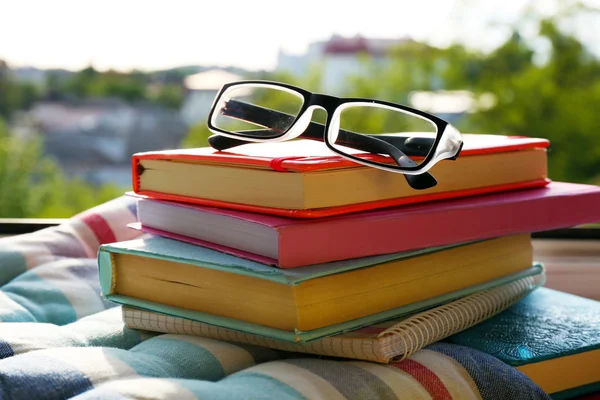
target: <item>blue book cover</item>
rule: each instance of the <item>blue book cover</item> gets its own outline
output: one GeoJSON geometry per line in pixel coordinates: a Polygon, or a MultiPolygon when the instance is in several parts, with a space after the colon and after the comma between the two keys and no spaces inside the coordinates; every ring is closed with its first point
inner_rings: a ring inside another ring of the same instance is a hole
{"type": "Polygon", "coordinates": [[[565,399],[600,390],[600,302],[546,288],[541,288],[507,310],[469,329],[450,337],[446,341],[476,349],[490,354],[515,367],[528,376],[554,398],[565,399]]]}

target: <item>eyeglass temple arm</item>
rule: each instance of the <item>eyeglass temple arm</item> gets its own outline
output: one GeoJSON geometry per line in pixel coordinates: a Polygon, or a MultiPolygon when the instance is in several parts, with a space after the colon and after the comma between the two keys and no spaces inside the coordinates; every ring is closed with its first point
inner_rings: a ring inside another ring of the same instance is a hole
{"type": "MultiPolygon", "coordinates": [[[[380,153],[387,154],[394,159],[397,164],[402,167],[412,167],[417,165],[413,160],[393,145],[376,137],[358,134],[348,131],[340,130],[337,143],[368,152],[373,153],[380,153]]],[[[271,110],[241,102],[230,100],[222,111],[224,115],[226,115],[261,125],[266,124],[274,117],[281,121],[284,118],[289,118],[286,124],[293,122],[293,117],[287,114],[271,110]],[[231,108],[230,103],[235,102],[231,108]]],[[[413,189],[420,190],[429,188],[434,186],[438,183],[431,174],[426,172],[418,175],[404,175],[407,182],[413,189]]],[[[245,141],[219,135],[214,135],[208,138],[210,146],[218,150],[222,150],[248,143],[245,141]]],[[[303,135],[307,132],[299,136],[322,141],[323,139],[323,131],[326,126],[312,121],[309,127],[312,132],[310,137],[303,135]],[[313,136],[316,130],[320,130],[318,137],[313,136]]],[[[257,133],[257,129],[251,132],[257,133]]],[[[266,130],[266,132],[272,132],[272,130],[266,130]]]]}
{"type": "MultiPolygon", "coordinates": [[[[413,167],[419,165],[399,149],[380,139],[375,137],[357,134],[353,134],[352,143],[362,146],[357,148],[374,153],[380,153],[389,154],[400,167],[413,167]]],[[[429,172],[425,172],[418,175],[404,175],[407,182],[413,189],[420,190],[430,188],[438,184],[436,180],[429,172]]],[[[351,134],[349,131],[340,132],[339,137],[343,140],[345,135],[351,134]]]]}

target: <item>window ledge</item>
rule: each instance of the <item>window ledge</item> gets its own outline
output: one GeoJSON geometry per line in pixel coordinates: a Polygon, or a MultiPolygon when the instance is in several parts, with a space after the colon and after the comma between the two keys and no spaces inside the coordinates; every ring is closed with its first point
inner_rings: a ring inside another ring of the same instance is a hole
{"type": "Polygon", "coordinates": [[[42,229],[60,224],[68,220],[69,219],[63,219],[57,218],[51,219],[42,218],[38,219],[32,218],[0,218],[0,236],[6,236],[15,235],[33,232],[42,229]]]}

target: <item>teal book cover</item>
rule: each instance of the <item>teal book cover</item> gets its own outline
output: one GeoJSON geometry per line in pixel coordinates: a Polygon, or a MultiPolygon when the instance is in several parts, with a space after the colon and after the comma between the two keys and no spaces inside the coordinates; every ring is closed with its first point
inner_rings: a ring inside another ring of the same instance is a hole
{"type": "Polygon", "coordinates": [[[503,312],[473,327],[448,338],[446,341],[476,349],[490,354],[515,367],[528,376],[554,398],[565,399],[600,390],[600,302],[546,288],[540,288],[515,305],[503,312]]]}
{"type": "Polygon", "coordinates": [[[294,285],[309,279],[408,257],[412,257],[440,250],[440,248],[342,261],[294,269],[280,269],[215,251],[210,249],[160,237],[147,238],[101,246],[98,258],[102,293],[108,299],[117,303],[124,304],[237,330],[292,342],[304,342],[344,332],[377,322],[424,310],[482,290],[502,285],[527,276],[532,276],[540,273],[544,270],[540,264],[518,273],[507,275],[494,280],[428,299],[361,318],[308,331],[288,331],[233,319],[203,312],[193,311],[115,293],[113,286],[114,282],[115,268],[112,255],[117,253],[138,255],[144,257],[166,260],[207,268],[260,278],[289,285],[294,285]]]}

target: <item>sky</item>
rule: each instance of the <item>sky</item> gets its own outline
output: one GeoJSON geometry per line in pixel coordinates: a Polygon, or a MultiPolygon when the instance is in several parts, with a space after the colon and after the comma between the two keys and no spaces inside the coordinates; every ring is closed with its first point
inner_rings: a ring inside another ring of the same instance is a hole
{"type": "MultiPolygon", "coordinates": [[[[102,0],[1,0],[2,22],[0,26],[0,57],[13,66],[32,66],[46,68],[80,69],[91,64],[102,71],[111,68],[124,71],[134,69],[153,70],[185,65],[239,66],[248,69],[271,69],[276,66],[278,50],[301,54],[310,42],[326,39],[333,34],[348,36],[359,34],[367,37],[388,38],[410,37],[442,46],[458,40],[474,48],[492,49],[508,35],[507,23],[517,20],[530,0],[361,0],[304,0],[300,1],[244,0],[102,0]]],[[[545,12],[552,12],[552,0],[533,1],[545,12]]],[[[583,32],[592,40],[599,37],[597,28],[583,32]]],[[[600,6],[600,0],[588,0],[600,6]]]]}

